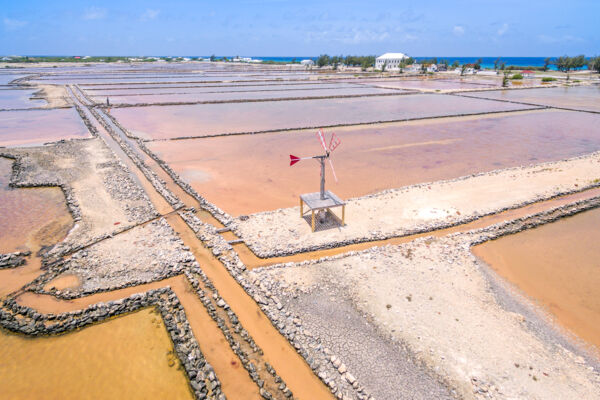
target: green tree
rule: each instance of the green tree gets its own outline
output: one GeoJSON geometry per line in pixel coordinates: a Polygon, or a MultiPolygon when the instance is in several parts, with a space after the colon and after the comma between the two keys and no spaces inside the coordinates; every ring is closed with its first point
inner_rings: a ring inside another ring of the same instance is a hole
{"type": "Polygon", "coordinates": [[[383,63],[382,67],[381,72],[385,72],[387,65],[387,61],[383,63]]]}
{"type": "Polygon", "coordinates": [[[503,87],[508,87],[509,77],[508,78],[509,74],[506,70],[503,75],[502,86],[503,87]]]}
{"type": "Polygon", "coordinates": [[[549,67],[549,66],[551,63],[551,58],[549,57],[547,58],[545,58],[544,61],[543,71],[547,71],[549,67]]]}
{"type": "Polygon", "coordinates": [[[505,62],[502,62],[500,65],[500,70],[505,70],[506,65],[505,62]]]}
{"type": "Polygon", "coordinates": [[[478,70],[482,69],[481,68],[482,59],[480,58],[478,59],[477,59],[473,67],[474,69],[478,70]]]}
{"type": "Polygon", "coordinates": [[[421,68],[420,72],[421,74],[425,74],[427,71],[427,66],[423,61],[421,64],[421,68]]]}
{"type": "Polygon", "coordinates": [[[460,64],[459,63],[456,59],[452,64],[452,68],[458,68],[460,64]]]}
{"type": "Polygon", "coordinates": [[[464,64],[461,66],[461,70],[460,75],[463,76],[467,68],[467,66],[468,65],[464,64]]]}
{"type": "Polygon", "coordinates": [[[495,71],[499,68],[498,67],[500,61],[500,58],[497,58],[494,62],[494,69],[495,71]]]}
{"type": "Polygon", "coordinates": [[[583,68],[587,63],[587,62],[584,55],[579,55],[575,57],[572,57],[571,60],[571,67],[576,70],[577,69],[583,68]]]}
{"type": "Polygon", "coordinates": [[[317,66],[320,67],[321,67],[332,64],[331,63],[331,58],[326,54],[322,54],[324,55],[320,55],[317,60],[317,66]]]}
{"type": "Polygon", "coordinates": [[[570,70],[575,69],[582,68],[585,64],[585,56],[581,55],[574,57],[570,57],[565,55],[565,56],[558,57],[555,63],[556,66],[559,71],[566,73],[567,77],[566,79],[569,80],[569,74],[570,70]]]}
{"type": "Polygon", "coordinates": [[[593,71],[600,73],[600,56],[595,56],[597,57],[592,57],[588,62],[588,68],[593,71]]]}

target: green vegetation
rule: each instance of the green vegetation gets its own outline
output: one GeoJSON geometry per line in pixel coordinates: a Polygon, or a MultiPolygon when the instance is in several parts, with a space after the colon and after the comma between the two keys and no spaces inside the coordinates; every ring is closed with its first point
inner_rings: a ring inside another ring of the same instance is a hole
{"type": "Polygon", "coordinates": [[[597,57],[593,57],[588,60],[588,68],[593,71],[600,73],[600,56],[595,56],[597,57]]]}
{"type": "Polygon", "coordinates": [[[551,58],[547,57],[549,58],[545,58],[544,61],[543,71],[547,71],[549,66],[551,63],[551,58]]]}
{"type": "Polygon", "coordinates": [[[574,56],[576,57],[570,57],[565,55],[558,58],[555,62],[555,64],[558,70],[567,74],[567,80],[569,80],[569,71],[573,69],[577,69],[581,68],[587,64],[587,62],[584,55],[574,56]]]}
{"type": "Polygon", "coordinates": [[[505,71],[503,75],[502,86],[503,87],[508,87],[509,80],[508,77],[508,72],[505,71]]]}
{"type": "Polygon", "coordinates": [[[500,58],[497,58],[494,62],[494,69],[495,71],[499,69],[498,68],[500,62],[500,58]]]}
{"type": "Polygon", "coordinates": [[[542,82],[549,82],[556,81],[556,78],[552,77],[543,77],[542,80],[542,82]]]}
{"type": "Polygon", "coordinates": [[[360,67],[364,71],[371,67],[374,67],[376,58],[376,56],[334,56],[330,56],[326,54],[322,54],[317,58],[316,63],[317,67],[332,66],[335,70],[339,65],[343,65],[353,67],[360,67]]]}
{"type": "Polygon", "coordinates": [[[515,73],[517,74],[513,74],[510,79],[515,80],[521,80],[523,79],[523,75],[519,73],[515,73]]]}

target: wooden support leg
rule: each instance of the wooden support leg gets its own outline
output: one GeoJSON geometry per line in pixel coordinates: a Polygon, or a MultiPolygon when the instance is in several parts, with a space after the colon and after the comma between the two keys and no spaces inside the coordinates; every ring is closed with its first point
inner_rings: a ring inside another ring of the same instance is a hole
{"type": "Polygon", "coordinates": [[[342,205],[342,226],[345,226],[345,205],[342,205]]]}
{"type": "Polygon", "coordinates": [[[312,211],[312,215],[311,220],[312,230],[314,233],[315,229],[315,213],[313,209],[312,211]]]}
{"type": "Polygon", "coordinates": [[[303,201],[301,197],[300,199],[300,213],[302,215],[300,215],[302,219],[304,213],[303,212],[303,201]]]}

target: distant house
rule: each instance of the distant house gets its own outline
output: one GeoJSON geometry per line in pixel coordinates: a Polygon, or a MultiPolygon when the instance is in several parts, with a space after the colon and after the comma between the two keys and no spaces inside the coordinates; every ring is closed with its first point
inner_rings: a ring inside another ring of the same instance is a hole
{"type": "Polygon", "coordinates": [[[427,67],[427,72],[432,72],[430,73],[437,72],[438,72],[438,68],[436,64],[432,64],[427,67]]]}
{"type": "Polygon", "coordinates": [[[422,67],[421,64],[418,64],[416,63],[411,65],[406,68],[406,72],[416,73],[421,72],[422,67]]]}
{"type": "Polygon", "coordinates": [[[437,64],[437,71],[441,72],[442,71],[447,71],[447,65],[445,64],[437,64]]]}
{"type": "Polygon", "coordinates": [[[399,69],[400,63],[405,59],[409,58],[408,56],[402,53],[386,53],[376,58],[375,69],[382,70],[384,65],[385,65],[386,70],[399,69]]]}
{"type": "Polygon", "coordinates": [[[315,65],[315,62],[311,59],[305,59],[300,62],[301,65],[307,67],[311,67],[315,65]]]}
{"type": "Polygon", "coordinates": [[[522,74],[524,78],[534,78],[535,74],[534,71],[528,70],[524,70],[520,72],[522,74]]]}

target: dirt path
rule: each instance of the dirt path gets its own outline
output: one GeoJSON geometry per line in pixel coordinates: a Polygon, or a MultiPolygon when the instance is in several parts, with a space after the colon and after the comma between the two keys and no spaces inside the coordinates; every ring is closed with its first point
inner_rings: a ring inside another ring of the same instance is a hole
{"type": "MultiPolygon", "coordinates": [[[[287,341],[275,328],[254,301],[231,276],[224,267],[201,242],[197,239],[195,234],[178,214],[174,214],[166,218],[170,225],[179,235],[186,245],[190,248],[200,265],[221,295],[236,313],[247,331],[254,340],[264,351],[264,359],[272,365],[293,393],[295,398],[304,399],[318,399],[332,398],[332,394],[327,388],[313,373],[305,361],[287,341]]],[[[105,130],[100,132],[101,137],[108,143],[115,142],[111,135],[105,135],[105,130]]],[[[150,195],[150,200],[154,201],[155,195],[150,195]]]]}

